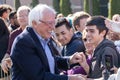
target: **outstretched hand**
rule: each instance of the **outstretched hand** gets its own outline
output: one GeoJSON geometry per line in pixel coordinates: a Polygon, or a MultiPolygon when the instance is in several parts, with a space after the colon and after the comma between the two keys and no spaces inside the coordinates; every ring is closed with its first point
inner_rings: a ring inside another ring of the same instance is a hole
{"type": "Polygon", "coordinates": [[[120,22],[116,22],[109,19],[106,19],[105,22],[106,27],[112,31],[115,32],[120,33],[120,22]]]}

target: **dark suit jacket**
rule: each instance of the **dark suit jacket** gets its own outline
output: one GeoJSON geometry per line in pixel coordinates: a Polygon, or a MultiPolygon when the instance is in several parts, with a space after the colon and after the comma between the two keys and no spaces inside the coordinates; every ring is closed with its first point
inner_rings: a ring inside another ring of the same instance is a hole
{"type": "MultiPolygon", "coordinates": [[[[13,44],[11,54],[11,58],[13,62],[12,71],[13,71],[12,80],[67,80],[68,78],[67,76],[63,75],[59,75],[58,76],[59,72],[56,65],[55,66],[55,74],[50,73],[50,71],[48,61],[42,46],[39,40],[38,39],[38,38],[31,27],[27,27],[20,35],[18,35],[13,44]]],[[[57,58],[58,62],[63,62],[62,65],[63,63],[66,67],[67,65],[66,59],[57,58]]],[[[52,49],[51,52],[53,52],[52,49]]],[[[56,59],[55,62],[56,64],[56,59]]]]}
{"type": "Polygon", "coordinates": [[[1,17],[0,20],[0,63],[5,54],[7,50],[8,46],[9,36],[9,32],[7,27],[3,19],[1,17]]]}

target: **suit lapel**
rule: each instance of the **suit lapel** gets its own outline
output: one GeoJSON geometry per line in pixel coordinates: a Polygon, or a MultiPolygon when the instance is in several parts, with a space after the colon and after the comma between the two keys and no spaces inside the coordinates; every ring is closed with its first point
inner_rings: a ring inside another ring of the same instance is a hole
{"type": "Polygon", "coordinates": [[[57,66],[57,64],[55,59],[55,55],[54,52],[55,54],[55,49],[54,49],[52,41],[50,40],[48,43],[48,45],[51,51],[53,58],[54,56],[55,64],[55,73],[58,74],[59,72],[57,66]]]}
{"type": "Polygon", "coordinates": [[[45,67],[46,70],[47,68],[47,71],[50,71],[47,57],[45,54],[45,52],[38,38],[31,27],[27,27],[27,29],[35,43],[36,47],[38,51],[38,55],[40,58],[42,62],[45,67]]]}

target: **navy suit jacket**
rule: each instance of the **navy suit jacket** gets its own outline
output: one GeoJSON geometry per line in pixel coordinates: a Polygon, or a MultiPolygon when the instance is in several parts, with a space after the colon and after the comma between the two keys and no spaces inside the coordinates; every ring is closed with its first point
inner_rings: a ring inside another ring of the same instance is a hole
{"type": "MultiPolygon", "coordinates": [[[[58,65],[60,66],[63,67],[63,65],[65,66],[67,66],[67,62],[66,59],[61,58],[57,58],[53,57],[55,58],[55,74],[50,73],[50,71],[48,61],[44,50],[38,38],[32,28],[33,27],[28,27],[19,35],[18,35],[13,44],[11,53],[10,57],[11,57],[13,63],[12,68],[13,73],[12,76],[12,80],[68,80],[68,77],[64,75],[59,75],[59,73],[56,63],[60,64],[58,65]],[[62,64],[62,66],[60,65],[61,64],[62,64]],[[56,60],[57,59],[57,62],[56,60]]],[[[51,51],[53,54],[52,48],[51,51]]]]}

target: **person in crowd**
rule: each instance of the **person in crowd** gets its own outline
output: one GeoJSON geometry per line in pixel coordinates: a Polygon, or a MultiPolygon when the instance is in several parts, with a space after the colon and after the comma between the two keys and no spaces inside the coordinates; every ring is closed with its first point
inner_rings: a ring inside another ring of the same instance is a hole
{"type": "Polygon", "coordinates": [[[56,63],[58,63],[62,65],[68,66],[68,63],[72,64],[73,63],[79,62],[79,54],[75,54],[71,56],[69,57],[71,58],[54,57],[52,49],[50,44],[49,43],[49,39],[52,37],[51,32],[54,28],[55,22],[55,17],[56,13],[53,9],[48,6],[44,4],[39,4],[33,8],[30,12],[28,18],[29,23],[29,27],[25,28],[25,29],[21,34],[17,36],[13,43],[12,49],[10,57],[11,57],[13,63],[12,68],[12,72],[13,72],[12,76],[12,80],[85,80],[83,75],[67,75],[69,76],[63,75],[59,75],[59,71],[58,71],[56,63]]]}
{"type": "MultiPolygon", "coordinates": [[[[0,62],[1,62],[3,58],[8,47],[9,33],[10,33],[7,26],[5,21],[7,17],[7,16],[9,13],[8,12],[8,8],[6,6],[0,5],[0,62]]],[[[0,78],[4,77],[7,75],[5,74],[4,74],[1,68],[0,69],[1,71],[0,76],[1,74],[0,78]],[[4,75],[2,75],[3,73],[4,75]]]]}
{"type": "MultiPolygon", "coordinates": [[[[108,31],[108,28],[106,26],[104,20],[105,22],[105,18],[102,16],[94,16],[92,17],[87,20],[86,27],[86,36],[89,42],[93,44],[95,48],[93,56],[92,56],[90,68],[88,77],[91,78],[95,79],[98,78],[102,77],[103,75],[104,70],[107,69],[110,71],[107,67],[106,62],[106,56],[110,56],[112,57],[112,61],[109,63],[113,64],[111,65],[114,66],[118,67],[119,66],[118,62],[119,58],[118,60],[118,55],[119,53],[117,51],[115,46],[113,42],[107,39],[106,40],[106,35],[108,31]]],[[[110,73],[113,74],[113,72],[110,73]]]]}
{"type": "Polygon", "coordinates": [[[75,29],[77,35],[81,37],[82,39],[82,33],[85,28],[85,26],[87,19],[91,16],[89,14],[83,11],[79,11],[81,12],[77,12],[72,15],[74,15],[73,20],[73,25],[75,29]]]}
{"type": "Polygon", "coordinates": [[[19,27],[19,24],[17,18],[16,11],[14,11],[10,13],[9,16],[9,21],[10,23],[8,27],[9,31],[11,32],[19,27]]]}
{"type": "MultiPolygon", "coordinates": [[[[81,39],[75,34],[74,33],[73,29],[69,22],[68,21],[64,16],[63,18],[59,18],[56,20],[55,29],[54,31],[56,35],[57,39],[61,44],[63,47],[62,54],[61,52],[62,56],[68,57],[66,56],[70,56],[77,52],[85,52],[85,47],[83,42],[82,39],[81,39]]],[[[73,64],[69,66],[71,67],[69,68],[72,68],[76,66],[79,66],[79,64],[73,64]]],[[[61,70],[60,67],[59,69],[61,70]]]]}
{"type": "Polygon", "coordinates": [[[18,22],[20,25],[20,27],[15,30],[10,34],[9,39],[9,43],[7,51],[3,59],[2,58],[1,67],[5,73],[8,73],[9,68],[11,68],[12,62],[10,58],[11,48],[14,40],[25,28],[28,24],[28,15],[30,11],[30,8],[26,6],[22,6],[18,8],[17,13],[17,18],[18,22]]]}
{"type": "Polygon", "coordinates": [[[8,46],[9,35],[9,31],[7,26],[5,22],[5,18],[3,17],[7,17],[6,18],[8,17],[4,15],[8,15],[8,11],[7,13],[8,9],[9,8],[7,8],[2,5],[0,5],[0,63],[1,61],[4,56],[8,46]]]}
{"type": "Polygon", "coordinates": [[[9,15],[12,10],[12,7],[11,6],[6,4],[2,4],[1,6],[0,4],[0,17],[2,17],[5,22],[5,23],[7,26],[8,28],[9,22],[9,15]]]}
{"type": "Polygon", "coordinates": [[[76,52],[85,52],[85,47],[83,42],[82,39],[81,39],[75,35],[73,30],[71,26],[67,20],[66,18],[60,18],[56,20],[55,28],[54,32],[55,31],[56,36],[58,40],[62,45],[63,47],[64,45],[62,52],[62,56],[70,56],[76,52]]]}
{"type": "MultiPolygon", "coordinates": [[[[86,31],[84,29],[82,36],[83,34],[82,38],[86,49],[85,53],[87,56],[86,60],[87,58],[87,65],[90,65],[93,53],[94,47],[94,45],[92,43],[88,42],[87,38],[86,37],[86,31]]],[[[86,66],[76,66],[78,67],[74,67],[66,71],[68,72],[63,71],[65,72],[63,73],[68,75],[71,74],[80,74],[87,75],[89,71],[88,68],[89,70],[89,66],[86,71],[84,68],[86,66]]],[[[81,64],[80,63],[80,65],[81,65],[81,64]]]]}

